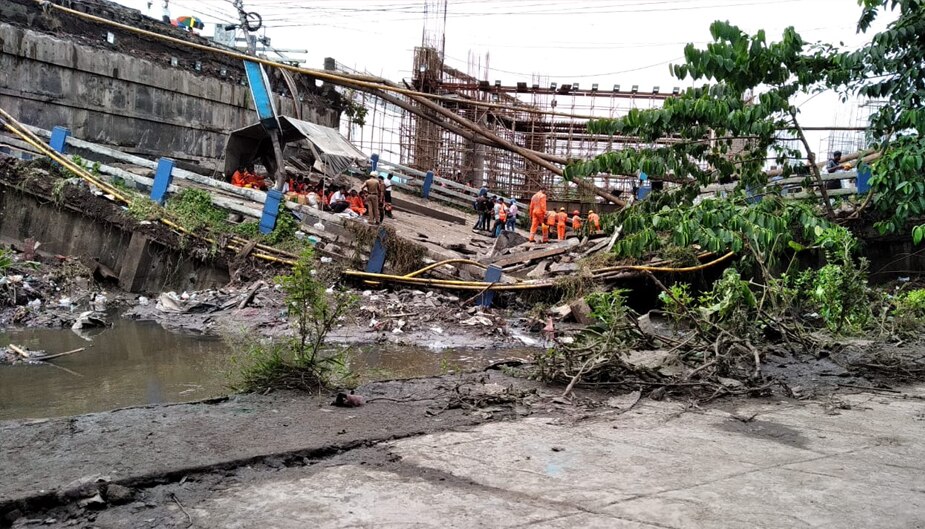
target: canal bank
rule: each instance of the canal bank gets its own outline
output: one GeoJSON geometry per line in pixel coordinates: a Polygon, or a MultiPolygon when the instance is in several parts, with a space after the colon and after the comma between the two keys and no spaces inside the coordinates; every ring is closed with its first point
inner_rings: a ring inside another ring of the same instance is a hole
{"type": "Polygon", "coordinates": [[[105,490],[110,483],[133,488],[141,488],[181,479],[185,481],[199,474],[250,466],[280,467],[305,464],[346,450],[383,441],[531,414],[530,403],[539,400],[536,384],[494,372],[370,383],[355,390],[367,400],[360,408],[334,408],[330,395],[312,396],[301,393],[274,392],[268,395],[238,395],[197,403],[130,408],[102,413],[55,419],[0,421],[0,473],[6,477],[0,487],[0,518],[8,523],[22,515],[59,505],[78,506],[79,502],[105,490]]]}
{"type": "Polygon", "coordinates": [[[135,408],[63,419],[1,422],[0,470],[6,478],[0,487],[3,523],[25,528],[40,522],[49,527],[339,527],[405,525],[428,527],[662,527],[825,527],[868,528],[917,527],[925,523],[920,461],[925,454],[925,389],[911,385],[892,392],[841,392],[810,401],[781,398],[724,401],[698,407],[688,402],[640,400],[636,394],[613,398],[604,405],[589,405],[591,394],[567,403],[549,391],[494,373],[457,377],[376,383],[360,388],[369,401],[362,408],[335,408],[327,399],[281,394],[240,396],[206,403],[135,408]]]}

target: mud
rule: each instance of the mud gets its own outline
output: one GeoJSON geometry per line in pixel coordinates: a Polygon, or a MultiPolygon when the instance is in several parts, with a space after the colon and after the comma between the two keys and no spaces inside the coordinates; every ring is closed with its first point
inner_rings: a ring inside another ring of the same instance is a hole
{"type": "Polygon", "coordinates": [[[9,522],[25,514],[64,505],[70,516],[84,516],[79,501],[91,497],[111,484],[132,488],[145,488],[168,482],[199,480],[200,476],[219,475],[246,467],[268,469],[307,465],[320,458],[381,441],[529,415],[552,400],[533,383],[493,372],[425,379],[401,380],[369,384],[356,390],[367,400],[365,406],[350,409],[331,407],[332,395],[308,397],[302,394],[241,395],[202,403],[134,408],[68,418],[0,423],[0,473],[6,478],[0,482],[0,513],[9,522]]]}

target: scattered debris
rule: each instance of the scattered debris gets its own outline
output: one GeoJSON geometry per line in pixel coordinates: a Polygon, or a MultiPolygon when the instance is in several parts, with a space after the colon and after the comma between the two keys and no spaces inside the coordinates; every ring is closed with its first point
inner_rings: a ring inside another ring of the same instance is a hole
{"type": "Polygon", "coordinates": [[[109,324],[103,319],[103,315],[94,311],[87,311],[80,314],[75,322],[71,326],[71,330],[80,330],[85,329],[106,327],[109,324]]]}
{"type": "Polygon", "coordinates": [[[341,392],[337,393],[335,400],[330,404],[333,406],[350,408],[363,406],[365,404],[365,400],[362,396],[354,394],[351,390],[349,394],[341,392]]]}

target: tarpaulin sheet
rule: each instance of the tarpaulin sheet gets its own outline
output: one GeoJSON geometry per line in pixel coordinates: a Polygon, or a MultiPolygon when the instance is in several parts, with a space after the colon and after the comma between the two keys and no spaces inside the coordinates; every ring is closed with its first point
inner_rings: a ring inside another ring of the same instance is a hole
{"type": "MultiPolygon", "coordinates": [[[[304,140],[310,142],[320,159],[315,162],[322,165],[318,168],[328,176],[334,176],[355,165],[363,166],[368,157],[339,133],[336,129],[295,119],[283,115],[279,120],[282,132],[283,143],[291,143],[304,140]]],[[[260,159],[271,174],[275,172],[275,163],[269,133],[258,123],[232,132],[226,144],[225,155],[225,175],[229,178],[242,165],[246,165],[260,159]]]]}

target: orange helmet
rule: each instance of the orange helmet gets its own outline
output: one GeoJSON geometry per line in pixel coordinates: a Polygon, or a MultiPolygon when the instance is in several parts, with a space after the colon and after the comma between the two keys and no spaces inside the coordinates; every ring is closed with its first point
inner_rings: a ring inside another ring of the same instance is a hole
{"type": "Polygon", "coordinates": [[[579,210],[575,210],[573,213],[573,215],[580,215],[580,214],[579,210]]]}

